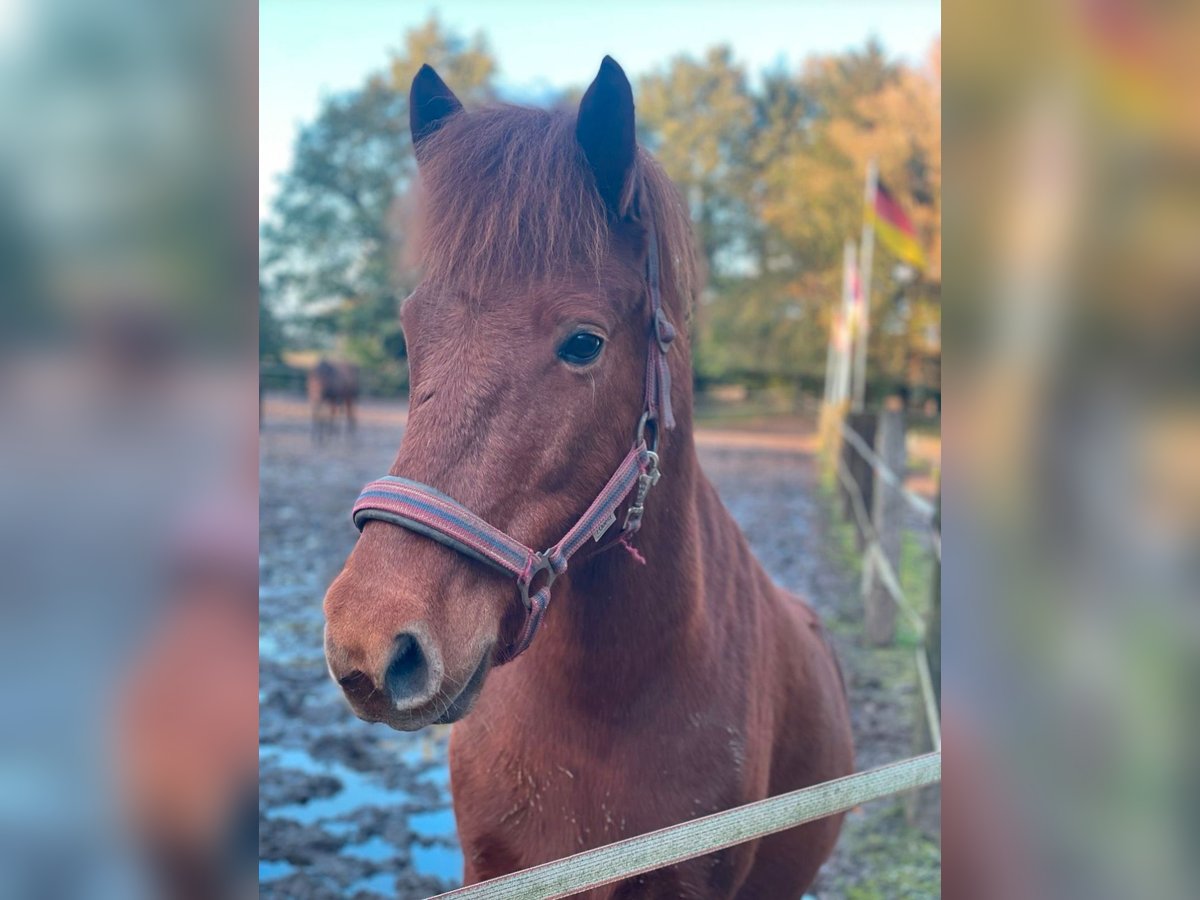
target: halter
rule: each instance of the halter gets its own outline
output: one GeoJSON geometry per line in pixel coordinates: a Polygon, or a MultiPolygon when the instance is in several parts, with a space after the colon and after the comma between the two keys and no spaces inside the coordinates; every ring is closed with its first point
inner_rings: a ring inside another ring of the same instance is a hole
{"type": "Polygon", "coordinates": [[[479,517],[460,503],[429,485],[396,476],[386,476],[365,485],[351,512],[355,526],[361,531],[369,520],[385,521],[424,535],[464,555],[514,576],[526,614],[524,624],[515,642],[503,651],[500,665],[513,659],[529,647],[549,605],[551,585],[567,569],[570,558],[592,540],[598,543],[616,522],[618,510],[632,492],[633,498],[617,535],[602,550],[621,543],[640,561],[645,562],[630,542],[642,524],[646,497],[661,475],[657,450],[659,425],[670,430],[675,425],[670,396],[670,375],[666,354],[677,333],[663,310],[660,286],[659,248],[653,222],[649,222],[646,276],[651,312],[643,410],[630,451],[584,513],[556,544],[537,552],[479,517]],[[532,586],[535,578],[545,572],[544,583],[535,591],[532,586]]]}

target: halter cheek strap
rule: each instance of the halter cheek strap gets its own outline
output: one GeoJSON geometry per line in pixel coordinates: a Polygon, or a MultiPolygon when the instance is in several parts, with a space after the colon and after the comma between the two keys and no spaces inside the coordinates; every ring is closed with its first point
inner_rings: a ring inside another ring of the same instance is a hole
{"type": "Polygon", "coordinates": [[[639,558],[630,541],[641,525],[646,497],[660,476],[656,449],[659,424],[670,430],[675,424],[670,399],[670,376],[666,354],[676,334],[663,309],[660,288],[659,249],[653,223],[648,224],[647,284],[652,318],[648,340],[644,408],[632,448],[587,510],[556,544],[538,552],[490,524],[451,497],[425,484],[393,475],[370,482],[361,492],[352,510],[353,523],[361,531],[369,520],[383,521],[417,532],[458,552],[515,577],[526,615],[519,637],[501,653],[500,663],[508,662],[529,647],[548,606],[552,582],[567,569],[570,558],[585,546],[589,539],[599,542],[615,523],[619,507],[633,495],[617,538],[604,548],[620,542],[639,558]],[[534,590],[534,580],[544,571],[544,584],[534,590]]]}
{"type": "Polygon", "coordinates": [[[647,280],[652,319],[648,346],[644,404],[646,417],[668,429],[674,429],[675,423],[670,395],[671,381],[667,353],[676,336],[676,330],[667,317],[663,306],[660,287],[661,277],[656,229],[651,221],[648,226],[647,280]]]}

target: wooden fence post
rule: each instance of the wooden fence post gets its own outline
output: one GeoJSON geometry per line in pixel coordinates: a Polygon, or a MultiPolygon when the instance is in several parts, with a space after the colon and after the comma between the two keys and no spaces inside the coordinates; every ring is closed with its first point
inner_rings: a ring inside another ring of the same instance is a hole
{"type": "MultiPolygon", "coordinates": [[[[883,646],[893,643],[895,635],[896,604],[877,569],[874,553],[881,553],[899,576],[903,528],[902,523],[905,505],[902,485],[892,483],[880,471],[874,471],[871,517],[877,544],[875,548],[869,548],[865,559],[863,580],[866,636],[869,644],[883,646]]],[[[898,477],[903,478],[906,462],[904,411],[898,404],[890,405],[879,414],[874,445],[877,456],[898,477]]]]}
{"type": "MultiPolygon", "coordinates": [[[[871,515],[873,496],[873,469],[870,461],[864,458],[861,452],[848,441],[842,439],[840,445],[842,462],[850,478],[858,487],[867,517],[871,515]]],[[[844,421],[846,427],[858,434],[869,447],[875,443],[877,417],[875,413],[851,413],[846,414],[844,421]]],[[[856,543],[859,551],[865,550],[866,538],[858,524],[858,520],[854,508],[854,499],[850,491],[842,486],[843,517],[855,524],[856,543]]]]}
{"type": "MultiPolygon", "coordinates": [[[[926,657],[935,704],[940,716],[941,678],[941,597],[940,584],[941,568],[940,557],[936,552],[933,556],[929,609],[925,621],[925,646],[920,650],[926,657]]],[[[906,819],[911,826],[926,827],[939,821],[940,803],[940,788],[926,788],[912,791],[905,800],[906,819]]],[[[919,690],[915,699],[913,743],[914,753],[919,754],[933,749],[926,705],[919,690]]],[[[939,488],[934,517],[931,524],[934,533],[940,535],[941,513],[941,496],[939,488]]]]}

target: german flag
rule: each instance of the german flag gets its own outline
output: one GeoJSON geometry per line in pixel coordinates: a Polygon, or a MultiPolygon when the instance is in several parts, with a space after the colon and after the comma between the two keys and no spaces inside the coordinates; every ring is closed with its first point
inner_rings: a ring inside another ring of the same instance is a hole
{"type": "Polygon", "coordinates": [[[916,231],[910,219],[880,179],[876,184],[874,208],[871,212],[872,223],[876,233],[882,242],[896,257],[920,270],[924,270],[927,264],[924,253],[917,238],[916,231]]]}

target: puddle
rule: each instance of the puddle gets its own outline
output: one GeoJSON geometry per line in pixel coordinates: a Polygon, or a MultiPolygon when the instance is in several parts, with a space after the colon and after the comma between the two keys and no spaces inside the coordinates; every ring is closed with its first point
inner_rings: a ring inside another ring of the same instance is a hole
{"type": "MultiPolygon", "coordinates": [[[[341,786],[329,796],[314,796],[302,802],[286,802],[263,809],[268,823],[287,821],[317,829],[334,837],[330,852],[346,860],[358,858],[386,869],[344,886],[347,896],[361,890],[395,896],[397,875],[407,870],[443,882],[448,887],[460,883],[464,860],[457,844],[453,811],[449,804],[447,764],[434,741],[426,740],[393,754],[399,768],[408,770],[411,790],[384,785],[381,773],[363,773],[337,760],[315,759],[306,749],[265,745],[260,750],[260,770],[267,771],[295,770],[310,776],[336,779],[341,786]],[[360,841],[354,839],[375,827],[381,830],[360,841]],[[388,837],[404,841],[399,845],[388,837]]],[[[281,861],[260,862],[260,883],[312,870],[315,876],[320,870],[319,858],[314,866],[297,866],[281,861]]]]}
{"type": "Polygon", "coordinates": [[[445,836],[453,838],[456,833],[454,814],[451,808],[409,814],[408,819],[409,827],[417,834],[429,836],[445,836]]]}
{"type": "Polygon", "coordinates": [[[348,855],[379,862],[393,859],[397,854],[397,848],[380,837],[373,837],[364,842],[345,846],[342,852],[348,855]]]}
{"type": "Polygon", "coordinates": [[[258,866],[259,878],[260,883],[274,879],[280,878],[293,873],[297,869],[291,864],[284,861],[260,861],[258,866]]]}
{"type": "MultiPolygon", "coordinates": [[[[264,764],[278,768],[294,768],[309,774],[334,776],[342,783],[341,789],[332,796],[273,807],[267,810],[269,816],[293,819],[305,825],[340,818],[364,806],[387,806],[401,808],[413,802],[412,796],[406,791],[389,789],[376,779],[334,761],[316,760],[305,750],[294,748],[266,748],[260,752],[260,769],[264,764]]],[[[331,823],[344,827],[346,823],[331,823]]]]}
{"type": "Polygon", "coordinates": [[[456,881],[461,880],[463,869],[463,857],[460,849],[457,845],[451,846],[438,845],[424,846],[415,843],[411,849],[413,865],[418,873],[456,881]]]}
{"type": "Polygon", "coordinates": [[[363,891],[380,894],[384,896],[394,896],[396,889],[396,877],[395,873],[382,872],[375,875],[353,882],[349,887],[347,895],[352,896],[358,892],[363,891]]]}

